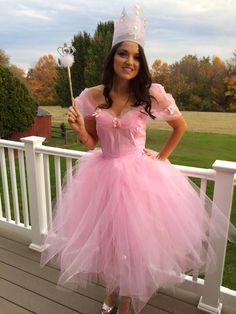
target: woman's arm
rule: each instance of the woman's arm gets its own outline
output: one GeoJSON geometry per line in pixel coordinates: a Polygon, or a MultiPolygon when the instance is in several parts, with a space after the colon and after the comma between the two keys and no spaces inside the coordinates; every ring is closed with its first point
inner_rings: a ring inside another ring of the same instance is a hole
{"type": "Polygon", "coordinates": [[[86,146],[90,150],[95,148],[98,141],[98,139],[96,131],[96,122],[94,117],[86,117],[84,118],[83,116],[75,106],[73,106],[69,108],[68,117],[68,121],[71,127],[79,137],[80,138],[80,142],[86,146]]]}
{"type": "MultiPolygon", "coordinates": [[[[172,128],[172,132],[166,143],[159,153],[159,155],[158,153],[158,159],[163,160],[167,159],[176,147],[185,132],[187,128],[187,126],[186,122],[182,116],[178,118],[167,122],[172,128]]],[[[153,156],[153,154],[149,151],[145,149],[144,150],[145,154],[152,158],[152,159],[156,159],[157,157],[157,156],[153,156]]]]}
{"type": "Polygon", "coordinates": [[[167,122],[172,128],[172,132],[166,143],[159,153],[159,156],[161,160],[163,160],[167,159],[176,147],[179,142],[181,139],[187,128],[187,126],[186,122],[182,116],[180,116],[180,117],[174,120],[168,121],[167,122]]]}

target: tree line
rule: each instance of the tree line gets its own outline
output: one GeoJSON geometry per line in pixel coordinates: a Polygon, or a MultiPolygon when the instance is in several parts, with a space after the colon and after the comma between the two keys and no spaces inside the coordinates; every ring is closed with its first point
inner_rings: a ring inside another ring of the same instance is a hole
{"type": "MultiPolygon", "coordinates": [[[[150,69],[153,81],[164,85],[166,90],[171,93],[176,100],[181,110],[212,111],[223,111],[236,112],[236,49],[230,60],[224,61],[219,56],[209,57],[199,57],[195,55],[186,55],[182,59],[171,64],[168,64],[158,59],[154,61],[150,69]]],[[[75,61],[71,69],[72,80],[74,95],[77,96],[86,87],[101,84],[104,63],[105,59],[111,48],[114,25],[112,21],[99,23],[93,37],[86,32],[81,32],[73,37],[71,44],[76,50],[74,57],[75,61]]],[[[27,79],[32,93],[41,105],[58,104],[62,106],[70,106],[70,97],[67,70],[59,67],[51,55],[42,57],[28,73],[27,79]]]]}
{"type": "MultiPolygon", "coordinates": [[[[150,70],[153,82],[159,83],[165,86],[166,91],[171,93],[176,100],[181,110],[206,111],[215,111],[236,112],[236,51],[235,49],[230,60],[224,61],[219,56],[209,57],[199,57],[196,55],[186,55],[179,61],[169,64],[157,58],[151,66],[150,70]]],[[[35,112],[35,104],[42,105],[60,105],[67,108],[71,104],[67,69],[61,68],[58,63],[51,54],[46,55],[41,57],[34,66],[28,72],[26,77],[23,70],[11,64],[8,56],[4,50],[0,49],[0,61],[1,73],[0,80],[3,80],[3,76],[11,75],[10,81],[13,82],[13,77],[19,80],[20,84],[16,84],[20,90],[22,85],[24,86],[24,93],[28,92],[32,100],[32,112],[35,112]]],[[[74,57],[75,61],[71,68],[71,72],[74,96],[78,96],[85,87],[101,84],[102,80],[103,68],[105,59],[111,48],[114,25],[112,21],[99,23],[93,36],[84,31],[74,35],[71,44],[76,50],[74,57]]],[[[0,107],[5,109],[6,104],[2,103],[7,99],[0,99],[0,107]]],[[[4,86],[11,91],[13,87],[4,86]]],[[[0,130],[3,123],[0,118],[0,130]]],[[[6,91],[1,94],[7,96],[6,91]]],[[[32,120],[32,113],[29,118],[32,120]]]]}
{"type": "Polygon", "coordinates": [[[160,59],[155,60],[152,66],[151,70],[153,81],[163,84],[167,91],[171,91],[181,110],[200,111],[226,111],[236,112],[236,51],[235,51],[231,60],[224,62],[217,56],[211,57],[203,57],[199,58],[195,55],[189,55],[185,56],[179,61],[172,64],[163,63],[160,59]]]}

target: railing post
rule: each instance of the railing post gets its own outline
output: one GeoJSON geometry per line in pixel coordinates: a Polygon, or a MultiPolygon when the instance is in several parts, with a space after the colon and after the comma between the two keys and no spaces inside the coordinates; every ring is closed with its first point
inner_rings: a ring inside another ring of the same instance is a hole
{"type": "MultiPolygon", "coordinates": [[[[216,271],[213,273],[206,273],[205,278],[203,292],[198,305],[198,308],[208,313],[217,314],[221,313],[222,305],[220,302],[220,289],[222,282],[225,258],[226,249],[227,245],[228,231],[231,211],[233,192],[234,178],[234,173],[236,173],[236,162],[233,162],[216,160],[213,165],[213,168],[216,172],[213,201],[216,205],[228,219],[228,223],[224,231],[224,235],[220,238],[214,241],[211,237],[211,233],[210,231],[209,239],[212,246],[216,253],[217,258],[216,271]]],[[[214,223],[214,209],[212,215],[213,225],[214,223]]],[[[208,269],[212,266],[208,264],[208,269]]]]}
{"type": "Polygon", "coordinates": [[[25,145],[25,150],[26,164],[28,184],[28,188],[30,211],[30,215],[32,238],[32,242],[29,247],[37,251],[42,252],[43,248],[41,244],[42,238],[42,234],[46,232],[47,228],[47,216],[46,207],[45,184],[44,177],[43,158],[42,154],[35,154],[35,148],[41,146],[45,139],[46,138],[41,137],[31,136],[29,137],[21,138],[21,140],[25,145]]]}

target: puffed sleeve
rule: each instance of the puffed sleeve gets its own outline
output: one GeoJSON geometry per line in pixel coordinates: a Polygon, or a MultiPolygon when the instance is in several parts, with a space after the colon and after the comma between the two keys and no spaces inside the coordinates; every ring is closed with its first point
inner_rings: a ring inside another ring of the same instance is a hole
{"type": "Polygon", "coordinates": [[[79,96],[75,98],[75,104],[78,109],[84,117],[91,116],[95,112],[96,108],[96,107],[92,102],[91,97],[88,92],[88,90],[86,87],[80,94],[79,96]]]}
{"type": "Polygon", "coordinates": [[[181,113],[178,108],[176,104],[174,99],[171,94],[167,93],[166,92],[163,86],[159,84],[153,83],[150,88],[150,95],[152,95],[156,99],[152,99],[152,103],[151,104],[152,108],[151,113],[157,118],[154,120],[163,120],[168,121],[173,120],[181,116],[181,113]]]}

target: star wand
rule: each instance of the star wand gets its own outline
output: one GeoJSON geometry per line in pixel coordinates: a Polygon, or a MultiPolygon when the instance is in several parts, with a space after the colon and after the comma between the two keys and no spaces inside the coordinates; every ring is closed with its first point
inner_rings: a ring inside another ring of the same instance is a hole
{"type": "Polygon", "coordinates": [[[77,50],[72,46],[70,47],[69,48],[65,42],[64,47],[58,47],[57,50],[60,55],[58,62],[60,66],[67,68],[69,81],[70,92],[72,105],[74,105],[74,101],[73,93],[71,75],[70,68],[73,64],[74,62],[74,58],[73,53],[77,50]]]}

